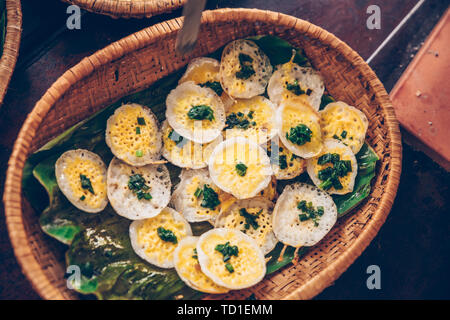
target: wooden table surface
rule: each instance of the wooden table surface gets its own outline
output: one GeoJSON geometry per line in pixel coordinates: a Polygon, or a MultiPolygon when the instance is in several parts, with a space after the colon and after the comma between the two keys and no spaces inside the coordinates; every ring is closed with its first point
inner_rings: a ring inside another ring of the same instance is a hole
{"type": "MultiPolygon", "coordinates": [[[[450,298],[450,275],[447,268],[450,263],[450,175],[424,155],[404,145],[402,177],[396,201],[386,223],[371,244],[347,271],[330,287],[324,290],[317,299],[411,299],[450,298]],[[366,284],[368,265],[378,265],[381,270],[381,290],[368,290],[366,284]]],[[[16,137],[27,114],[44,93],[59,76],[82,59],[114,41],[150,25],[179,16],[182,10],[144,20],[117,20],[84,12],[81,21],[81,30],[68,30],[66,26],[66,5],[56,0],[22,0],[23,14],[23,31],[19,60],[3,105],[0,109],[0,193],[2,194],[8,160],[16,137]]],[[[307,20],[328,30],[346,42],[366,60],[419,1],[415,0],[289,0],[269,1],[265,0],[219,1],[208,1],[208,8],[235,7],[258,8],[282,12],[307,20]],[[378,5],[381,9],[381,29],[369,30],[366,26],[367,15],[366,10],[369,5],[378,5]]],[[[371,62],[372,67],[389,92],[447,7],[449,2],[441,0],[427,0],[371,62]]],[[[0,203],[0,299],[39,299],[20,270],[13,253],[6,228],[3,207],[0,203]]]]}

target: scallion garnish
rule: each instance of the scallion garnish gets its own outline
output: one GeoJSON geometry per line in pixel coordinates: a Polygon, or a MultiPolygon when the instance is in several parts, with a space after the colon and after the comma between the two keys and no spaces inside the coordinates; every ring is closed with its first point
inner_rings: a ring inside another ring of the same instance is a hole
{"type": "Polygon", "coordinates": [[[147,125],[146,124],[145,118],[142,117],[138,117],[137,120],[138,124],[143,126],[147,125]]]}
{"type": "Polygon", "coordinates": [[[129,177],[128,186],[129,189],[137,196],[138,200],[144,199],[147,200],[151,200],[152,198],[151,194],[148,191],[150,188],[141,174],[134,174],[129,177]]]}
{"type": "Polygon", "coordinates": [[[173,244],[177,244],[178,242],[177,238],[173,231],[166,229],[162,227],[158,227],[157,229],[157,233],[161,240],[168,242],[172,242],[173,244]]]}
{"type": "Polygon", "coordinates": [[[90,193],[95,194],[91,183],[90,179],[86,176],[82,174],[80,174],[80,178],[81,186],[83,189],[87,189],[90,193]]]}
{"type": "Polygon", "coordinates": [[[244,164],[241,162],[237,164],[236,163],[235,169],[236,167],[237,174],[240,176],[245,176],[246,174],[247,169],[248,167],[244,164]]]}

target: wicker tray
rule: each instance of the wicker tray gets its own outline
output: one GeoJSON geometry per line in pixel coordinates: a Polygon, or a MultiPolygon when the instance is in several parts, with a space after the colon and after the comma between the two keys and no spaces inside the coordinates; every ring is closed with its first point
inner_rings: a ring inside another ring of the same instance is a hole
{"type": "Polygon", "coordinates": [[[186,0],[62,0],[65,2],[76,5],[88,11],[101,14],[107,15],[114,18],[146,18],[163,13],[172,11],[181,7],[182,7],[186,0]]]}
{"type": "Polygon", "coordinates": [[[398,124],[386,91],[374,73],[358,54],[333,35],[320,28],[305,21],[274,12],[244,9],[225,9],[204,12],[198,45],[190,57],[181,57],[174,52],[175,37],[181,25],[181,18],[164,22],[138,32],[110,45],[85,59],[62,75],[51,87],[37,104],[24,123],[14,147],[9,163],[5,187],[4,202],[9,233],[16,256],[24,272],[37,292],[45,299],[68,299],[80,297],[66,288],[64,276],[64,253],[66,248],[42,233],[38,221],[39,213],[33,211],[22,195],[21,188],[22,171],[28,155],[50,139],[86,117],[123,96],[144,89],[157,80],[186,65],[191,58],[208,54],[234,39],[261,34],[273,34],[285,39],[295,46],[303,48],[316,69],[320,70],[330,93],[336,98],[356,106],[365,112],[369,120],[368,141],[380,157],[370,196],[349,216],[341,219],[326,237],[301,258],[297,265],[291,265],[272,275],[250,289],[233,292],[224,297],[236,299],[246,297],[254,292],[257,298],[270,299],[300,299],[312,298],[336,280],[366,248],[384,222],[390,210],[396,194],[401,170],[401,142],[398,124]]]}
{"type": "Polygon", "coordinates": [[[18,56],[21,36],[22,16],[20,0],[6,0],[7,21],[5,41],[3,48],[3,53],[0,60],[0,106],[1,106],[15,66],[18,56]]]}

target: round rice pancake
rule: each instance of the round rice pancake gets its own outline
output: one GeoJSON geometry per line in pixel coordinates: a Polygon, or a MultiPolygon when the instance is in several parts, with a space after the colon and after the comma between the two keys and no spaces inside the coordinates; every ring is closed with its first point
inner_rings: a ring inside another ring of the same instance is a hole
{"type": "Polygon", "coordinates": [[[278,141],[272,140],[268,147],[268,153],[272,165],[272,169],[276,178],[280,180],[292,179],[302,174],[306,169],[306,160],[292,153],[289,149],[284,146],[282,142],[278,138],[278,141]],[[278,153],[275,152],[278,148],[278,153]]]}
{"type": "Polygon", "coordinates": [[[152,163],[160,159],[162,143],[161,135],[159,131],[159,125],[156,117],[150,109],[144,106],[132,103],[123,105],[115,110],[114,114],[107,119],[107,125],[105,139],[111,151],[116,157],[129,164],[135,166],[141,166],[152,163]]]}
{"type": "Polygon", "coordinates": [[[364,113],[352,106],[350,106],[344,102],[337,102],[329,103],[320,113],[320,122],[322,130],[322,134],[324,138],[336,138],[351,148],[354,154],[357,154],[360,150],[364,143],[369,123],[367,118],[364,113]]]}
{"type": "Polygon", "coordinates": [[[214,221],[218,215],[237,200],[232,195],[223,191],[215,185],[210,177],[207,168],[196,170],[182,170],[180,177],[180,182],[175,189],[173,193],[171,202],[177,211],[181,212],[187,221],[191,222],[210,221],[214,221]]]}
{"type": "Polygon", "coordinates": [[[215,227],[219,228],[236,229],[246,234],[255,240],[265,255],[272,251],[278,241],[275,237],[272,228],[272,221],[273,203],[265,198],[255,197],[255,198],[240,200],[236,202],[226,211],[221,213],[215,222],[215,227]]]}
{"type": "Polygon", "coordinates": [[[309,67],[301,67],[291,61],[286,64],[279,66],[270,79],[267,89],[267,92],[270,99],[277,107],[284,100],[301,95],[305,96],[308,101],[315,111],[319,111],[322,96],[325,88],[322,78],[317,71],[309,67]]]}
{"type": "Polygon", "coordinates": [[[276,120],[278,131],[278,135],[284,146],[290,150],[294,154],[305,159],[313,157],[320,153],[323,147],[320,123],[320,118],[317,112],[312,109],[310,105],[300,98],[292,99],[282,101],[283,102],[277,110],[276,120]]]}
{"type": "Polygon", "coordinates": [[[265,53],[251,40],[244,40],[243,39],[233,41],[226,46],[223,51],[220,64],[220,76],[223,89],[233,98],[250,98],[264,93],[268,82],[272,74],[273,69],[269,59],[265,53]]]}
{"type": "Polygon", "coordinates": [[[302,183],[295,183],[286,187],[278,199],[274,209],[273,228],[274,233],[277,239],[284,244],[295,247],[312,246],[319,242],[331,229],[337,220],[337,209],[335,204],[330,195],[314,186],[302,183]],[[299,203],[303,201],[317,212],[322,208],[323,214],[316,214],[315,218],[309,216],[301,209],[299,203]]]}
{"type": "Polygon", "coordinates": [[[106,206],[108,202],[106,187],[106,167],[101,158],[96,154],[90,151],[83,149],[65,151],[57,160],[55,166],[55,174],[58,186],[62,192],[66,197],[74,206],[83,211],[93,213],[102,211],[106,206]]]}
{"type": "Polygon", "coordinates": [[[351,149],[343,143],[335,139],[328,139],[324,141],[324,147],[321,153],[315,157],[307,160],[307,171],[311,179],[316,186],[331,194],[345,194],[353,191],[358,169],[357,159],[351,149]],[[337,189],[333,186],[326,188],[322,186],[323,181],[319,178],[319,172],[327,168],[332,168],[336,166],[334,163],[328,162],[324,164],[319,164],[321,157],[327,154],[336,154],[339,156],[339,160],[344,161],[350,161],[351,171],[342,177],[338,177],[339,181],[342,186],[342,189],[337,189]]]}
{"type": "Polygon", "coordinates": [[[151,164],[140,167],[133,167],[114,157],[108,168],[107,179],[107,194],[110,202],[116,213],[126,218],[133,220],[143,219],[153,217],[157,215],[166,207],[170,200],[171,183],[169,171],[164,164],[151,164]]]}
{"type": "Polygon", "coordinates": [[[275,106],[269,100],[262,96],[256,96],[249,99],[238,99],[228,108],[226,113],[227,117],[225,131],[226,139],[237,137],[243,137],[258,144],[262,144],[273,138],[277,133],[275,122],[275,106]]]}
{"type": "Polygon", "coordinates": [[[266,265],[263,253],[260,249],[255,240],[241,232],[233,229],[215,228],[201,235],[197,245],[197,250],[198,260],[202,271],[213,281],[217,284],[223,287],[234,290],[246,288],[254,285],[264,278],[266,271],[266,265]],[[224,254],[216,249],[226,247],[228,242],[228,247],[234,248],[237,255],[231,255],[227,260],[224,254]]]}
{"type": "Polygon", "coordinates": [[[179,85],[168,94],[166,101],[166,117],[169,124],[176,132],[190,140],[199,143],[207,143],[212,141],[218,137],[225,125],[225,111],[222,101],[218,95],[211,89],[197,85],[192,80],[179,85]]]}
{"type": "Polygon", "coordinates": [[[129,232],[132,248],[139,257],[156,266],[162,268],[173,268],[175,264],[174,261],[174,252],[178,244],[184,237],[192,235],[192,231],[188,222],[180,214],[171,208],[167,207],[162,210],[160,214],[154,217],[141,220],[137,220],[130,224],[129,232]]]}
{"type": "Polygon", "coordinates": [[[209,169],[210,175],[214,183],[225,192],[230,193],[238,199],[244,199],[253,197],[268,186],[271,180],[272,172],[270,161],[265,151],[261,147],[245,138],[239,137],[235,137],[224,141],[215,148],[209,160],[209,169]]]}

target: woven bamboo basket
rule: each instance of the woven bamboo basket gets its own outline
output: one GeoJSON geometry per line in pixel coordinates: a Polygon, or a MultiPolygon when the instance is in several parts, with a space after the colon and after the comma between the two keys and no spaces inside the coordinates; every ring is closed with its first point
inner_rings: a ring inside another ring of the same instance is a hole
{"type": "Polygon", "coordinates": [[[21,4],[19,0],[6,0],[7,20],[5,42],[4,40],[3,51],[0,61],[0,105],[1,105],[11,78],[18,56],[21,36],[22,20],[21,4]]]}
{"type": "Polygon", "coordinates": [[[352,214],[339,220],[337,224],[321,242],[309,250],[296,265],[291,265],[269,276],[252,288],[233,292],[220,298],[237,299],[247,297],[253,292],[258,299],[310,299],[332,283],[347,269],[369,244],[385,221],[395,198],[401,170],[401,140],[397,121],[386,91],[374,73],[358,54],[330,33],[308,22],[278,13],[253,9],[223,9],[204,12],[197,47],[188,57],[180,57],[174,49],[177,32],[180,28],[182,20],[178,18],[152,26],[116,42],[88,57],[62,75],[51,87],[37,104],[27,118],[16,141],[9,163],[5,187],[4,202],[9,233],[16,256],[24,272],[37,292],[45,299],[67,299],[80,298],[77,294],[67,289],[64,277],[64,253],[66,248],[42,233],[38,221],[39,213],[32,210],[21,192],[22,172],[27,156],[52,138],[76,123],[123,96],[144,89],[157,80],[184,66],[194,57],[207,55],[232,40],[249,36],[268,34],[276,35],[305,50],[312,63],[322,74],[329,92],[335,97],[361,109],[369,119],[368,141],[380,157],[370,195],[352,214]],[[116,82],[117,71],[121,76],[116,82]]]}
{"type": "Polygon", "coordinates": [[[148,18],[163,13],[172,11],[182,7],[186,0],[62,0],[65,2],[76,5],[90,12],[102,14],[115,18],[148,18]]]}

